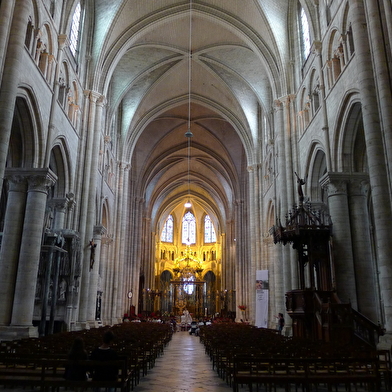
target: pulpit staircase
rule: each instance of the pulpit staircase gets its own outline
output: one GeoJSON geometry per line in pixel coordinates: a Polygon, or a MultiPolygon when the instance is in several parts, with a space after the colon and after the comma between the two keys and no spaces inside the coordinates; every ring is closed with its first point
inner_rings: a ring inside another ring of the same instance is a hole
{"type": "Polygon", "coordinates": [[[378,339],[383,333],[381,326],[376,324],[357,311],[348,303],[341,303],[335,291],[323,291],[307,289],[305,290],[293,290],[286,293],[286,308],[287,312],[292,319],[293,336],[331,343],[341,346],[348,344],[354,345],[358,347],[377,348],[378,339]]]}

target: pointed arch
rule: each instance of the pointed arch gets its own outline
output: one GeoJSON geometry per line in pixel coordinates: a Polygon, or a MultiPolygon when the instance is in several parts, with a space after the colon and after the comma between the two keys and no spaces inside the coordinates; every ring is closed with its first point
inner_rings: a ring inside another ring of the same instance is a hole
{"type": "Polygon", "coordinates": [[[54,197],[62,198],[66,196],[70,191],[70,184],[72,183],[71,174],[71,168],[69,150],[67,146],[67,143],[64,137],[58,137],[54,142],[50,155],[50,159],[49,166],[52,171],[56,174],[58,178],[56,183],[54,186],[54,197]]]}

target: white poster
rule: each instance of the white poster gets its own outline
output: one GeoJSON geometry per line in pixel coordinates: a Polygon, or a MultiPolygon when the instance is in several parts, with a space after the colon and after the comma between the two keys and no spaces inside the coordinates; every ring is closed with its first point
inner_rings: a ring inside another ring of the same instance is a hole
{"type": "Polygon", "coordinates": [[[256,315],[255,326],[263,328],[268,328],[268,301],[269,291],[268,270],[256,270],[256,284],[255,288],[256,294],[256,315]]]}

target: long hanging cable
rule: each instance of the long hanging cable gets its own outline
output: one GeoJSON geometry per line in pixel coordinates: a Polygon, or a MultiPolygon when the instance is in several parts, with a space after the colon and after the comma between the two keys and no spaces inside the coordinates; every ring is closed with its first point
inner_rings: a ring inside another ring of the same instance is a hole
{"type": "Polygon", "coordinates": [[[191,84],[192,62],[192,0],[190,0],[189,19],[189,43],[188,64],[188,132],[190,133],[189,137],[193,137],[191,130],[191,84]]]}
{"type": "Polygon", "coordinates": [[[191,77],[192,69],[191,65],[192,59],[192,0],[190,0],[189,19],[189,41],[188,64],[188,127],[187,131],[185,135],[188,139],[188,200],[186,204],[190,207],[190,202],[189,198],[190,194],[190,163],[191,141],[191,137],[193,137],[193,133],[191,131],[191,77]]]}

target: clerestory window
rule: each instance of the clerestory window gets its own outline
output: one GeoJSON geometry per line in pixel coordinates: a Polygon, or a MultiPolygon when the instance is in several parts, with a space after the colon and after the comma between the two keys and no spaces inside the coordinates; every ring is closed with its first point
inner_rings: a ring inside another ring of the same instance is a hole
{"type": "Polygon", "coordinates": [[[310,37],[310,32],[308,20],[305,11],[301,6],[300,11],[300,15],[301,37],[302,50],[303,54],[305,60],[306,59],[310,53],[311,44],[310,37]]]}
{"type": "Polygon", "coordinates": [[[207,243],[212,243],[216,242],[216,234],[213,223],[209,215],[206,215],[204,221],[204,242],[207,243]]]}
{"type": "Polygon", "coordinates": [[[81,13],[81,5],[79,1],[77,5],[75,8],[72,18],[71,27],[69,37],[70,44],[69,47],[74,57],[76,57],[77,52],[79,44],[80,37],[81,13]]]}
{"type": "Polygon", "coordinates": [[[174,220],[172,215],[169,215],[164,225],[161,236],[161,241],[164,242],[168,242],[172,243],[173,242],[174,224],[174,220]]]}
{"type": "Polygon", "coordinates": [[[197,243],[196,242],[196,220],[194,215],[189,211],[184,215],[182,222],[182,243],[188,245],[197,243]]]}

